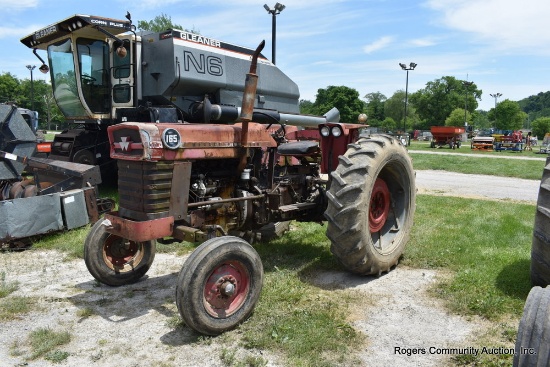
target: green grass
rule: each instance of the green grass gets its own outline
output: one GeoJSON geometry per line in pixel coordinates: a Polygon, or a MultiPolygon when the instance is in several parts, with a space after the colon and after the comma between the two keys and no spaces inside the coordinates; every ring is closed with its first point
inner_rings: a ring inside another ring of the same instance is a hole
{"type": "Polygon", "coordinates": [[[470,174],[479,174],[528,179],[539,180],[541,179],[545,161],[533,160],[499,159],[469,156],[449,155],[437,155],[417,153],[413,150],[409,152],[413,160],[413,166],[415,170],[442,170],[470,174]]]}
{"type": "Polygon", "coordinates": [[[0,299],[0,320],[12,320],[17,318],[31,311],[33,307],[36,303],[35,299],[29,297],[11,296],[0,299]]]}
{"type": "Polygon", "coordinates": [[[68,357],[68,353],[57,350],[56,348],[70,342],[71,337],[69,332],[65,331],[56,332],[48,328],[41,328],[31,332],[29,336],[29,342],[31,349],[31,354],[29,359],[33,360],[41,357],[54,362],[60,362],[68,357]]]}
{"type": "Polygon", "coordinates": [[[90,229],[90,225],[86,225],[86,226],[65,232],[61,232],[45,236],[42,237],[33,242],[32,249],[51,250],[57,250],[66,254],[67,260],[78,259],[83,259],[84,253],[84,242],[90,229]]]}
{"type": "Polygon", "coordinates": [[[44,139],[47,141],[53,141],[55,137],[59,132],[48,132],[44,135],[44,139]]]}
{"type": "Polygon", "coordinates": [[[529,277],[530,250],[535,210],[535,205],[423,195],[417,195],[417,209],[411,239],[405,252],[403,263],[414,267],[427,268],[441,268],[449,270],[454,274],[451,278],[441,283],[436,290],[439,296],[447,300],[450,307],[459,313],[479,315],[491,320],[497,320],[503,316],[516,315],[521,314],[524,302],[531,287],[529,277]]]}
{"type": "MultiPolygon", "coordinates": [[[[525,300],[531,287],[529,276],[530,254],[535,209],[535,205],[423,195],[417,195],[417,209],[411,240],[406,249],[402,263],[413,267],[441,269],[450,274],[437,283],[431,290],[433,295],[443,299],[449,309],[456,313],[468,316],[475,315],[489,320],[493,326],[479,335],[476,342],[476,347],[491,346],[501,346],[513,349],[518,321],[522,314],[525,300]]],[[[478,355],[452,358],[457,365],[484,366],[510,366],[513,358],[509,355],[478,355]]]]}

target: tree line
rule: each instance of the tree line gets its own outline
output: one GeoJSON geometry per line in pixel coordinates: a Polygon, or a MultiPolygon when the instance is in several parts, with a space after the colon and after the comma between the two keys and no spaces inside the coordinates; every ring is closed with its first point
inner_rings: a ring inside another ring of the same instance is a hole
{"type": "Polygon", "coordinates": [[[19,79],[7,71],[7,73],[0,74],[0,103],[9,103],[17,105],[18,107],[30,109],[38,112],[39,116],[39,128],[51,130],[57,125],[59,127],[65,125],[64,117],[55,102],[50,84],[44,80],[38,80],[34,79],[31,87],[31,79],[19,79]]]}
{"type": "Polygon", "coordinates": [[[424,88],[408,94],[405,119],[405,90],[397,90],[390,98],[379,92],[371,92],[360,98],[358,92],[354,89],[343,86],[330,86],[323,89],[319,89],[315,101],[300,100],[300,108],[302,113],[322,115],[328,111],[330,105],[340,109],[342,122],[357,122],[360,114],[368,115],[367,125],[378,127],[391,131],[429,130],[431,126],[470,126],[474,129],[483,130],[510,130],[533,129],[533,135],[541,137],[550,130],[550,92],[538,94],[533,102],[530,97],[518,102],[507,99],[497,101],[496,106],[488,111],[478,110],[478,100],[481,100],[482,92],[475,83],[457,79],[451,75],[427,82],[424,88]]]}

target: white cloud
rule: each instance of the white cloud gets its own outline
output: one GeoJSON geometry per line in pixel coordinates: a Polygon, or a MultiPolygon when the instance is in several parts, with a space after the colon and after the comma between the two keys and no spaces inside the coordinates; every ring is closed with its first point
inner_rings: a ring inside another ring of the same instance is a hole
{"type": "Polygon", "coordinates": [[[394,41],[394,37],[390,36],[384,36],[370,44],[363,47],[363,51],[368,54],[369,54],[375,51],[385,48],[394,41]]]}
{"type": "Polygon", "coordinates": [[[38,3],[38,0],[19,0],[15,1],[11,0],[0,0],[0,8],[4,11],[21,11],[29,8],[33,8],[37,7],[38,3]]]}
{"type": "Polygon", "coordinates": [[[425,4],[432,9],[442,13],[441,23],[447,27],[476,34],[478,40],[489,45],[493,48],[514,51],[519,49],[530,50],[535,53],[542,51],[547,53],[546,46],[550,40],[550,32],[548,32],[548,19],[550,19],[550,2],[546,0],[531,0],[527,1],[507,0],[428,0],[425,4]]]}
{"type": "Polygon", "coordinates": [[[420,39],[414,39],[410,41],[411,44],[416,47],[427,47],[436,45],[437,43],[436,41],[430,38],[424,38],[420,39]]]}

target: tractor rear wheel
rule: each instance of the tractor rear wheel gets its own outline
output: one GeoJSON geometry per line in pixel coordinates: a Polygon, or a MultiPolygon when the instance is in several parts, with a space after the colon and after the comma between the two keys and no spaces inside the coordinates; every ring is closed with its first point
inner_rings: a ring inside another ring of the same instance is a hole
{"type": "Polygon", "coordinates": [[[156,246],[156,241],[138,242],[134,242],[107,232],[102,220],[94,224],[87,236],[84,247],[84,257],[85,263],[91,275],[100,282],[110,286],[118,286],[135,283],[144,276],[152,264],[155,256],[156,246]]]}
{"type": "Polygon", "coordinates": [[[263,267],[259,256],[252,246],[241,238],[230,236],[224,236],[208,240],[199,246],[188,258],[179,273],[176,288],[176,303],[180,314],[187,326],[204,335],[217,335],[234,328],[247,319],[252,312],[259,298],[263,282],[263,267]]]}
{"type": "Polygon", "coordinates": [[[544,287],[550,284],[550,157],[548,157],[546,163],[543,173],[538,195],[537,208],[535,218],[531,254],[531,265],[530,268],[532,285],[544,287]]]}
{"type": "Polygon", "coordinates": [[[362,138],[354,144],[350,144],[346,153],[339,157],[339,165],[331,175],[332,179],[328,195],[328,206],[324,216],[328,219],[327,236],[331,242],[331,250],[345,268],[352,272],[365,275],[370,274],[379,275],[398,263],[400,257],[409,238],[414,215],[416,190],[412,162],[404,146],[399,140],[387,135],[379,135],[369,138],[362,138]]]}
{"type": "Polygon", "coordinates": [[[520,321],[515,347],[515,353],[513,363],[513,367],[525,367],[548,366],[550,362],[550,288],[542,288],[537,286],[532,288],[527,298],[522,317],[520,321]]]}

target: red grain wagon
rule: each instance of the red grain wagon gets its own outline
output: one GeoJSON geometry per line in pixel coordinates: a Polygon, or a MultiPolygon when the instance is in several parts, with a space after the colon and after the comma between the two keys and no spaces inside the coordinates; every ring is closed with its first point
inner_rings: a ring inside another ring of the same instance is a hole
{"type": "Polygon", "coordinates": [[[461,127],[447,126],[431,126],[431,132],[433,137],[430,145],[432,148],[445,146],[446,144],[450,149],[460,148],[462,136],[465,132],[465,128],[461,127]]]}

